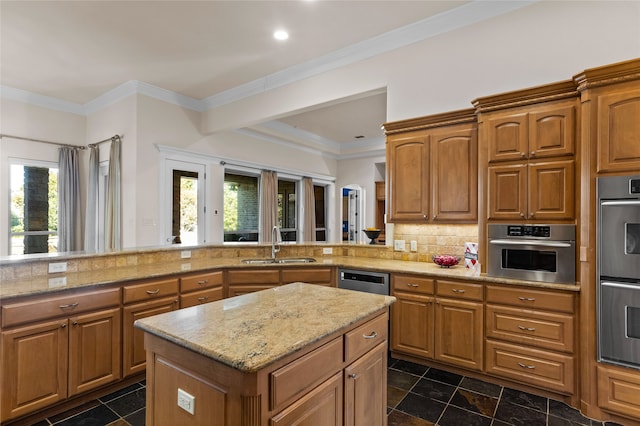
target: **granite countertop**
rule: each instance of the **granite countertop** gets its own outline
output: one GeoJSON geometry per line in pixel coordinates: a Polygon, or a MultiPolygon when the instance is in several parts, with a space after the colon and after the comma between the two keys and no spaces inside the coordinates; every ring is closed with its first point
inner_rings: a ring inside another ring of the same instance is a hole
{"type": "Polygon", "coordinates": [[[57,291],[104,285],[127,281],[180,275],[219,268],[252,268],[261,269],[275,267],[309,267],[326,265],[383,272],[421,274],[439,278],[461,279],[474,281],[516,285],[573,291],[580,292],[580,286],[573,284],[557,284],[490,277],[485,274],[477,274],[460,265],[450,268],[442,268],[432,263],[363,257],[343,256],[318,257],[316,262],[301,264],[243,264],[240,258],[216,258],[194,259],[187,261],[108,268],[92,271],[61,274],[52,274],[30,278],[3,281],[0,285],[0,300],[22,296],[42,294],[57,291]]]}
{"type": "Polygon", "coordinates": [[[329,335],[339,331],[376,312],[386,308],[396,300],[391,296],[384,296],[301,283],[294,283],[279,287],[137,320],[135,326],[147,332],[189,349],[244,372],[254,372],[329,335]]]}

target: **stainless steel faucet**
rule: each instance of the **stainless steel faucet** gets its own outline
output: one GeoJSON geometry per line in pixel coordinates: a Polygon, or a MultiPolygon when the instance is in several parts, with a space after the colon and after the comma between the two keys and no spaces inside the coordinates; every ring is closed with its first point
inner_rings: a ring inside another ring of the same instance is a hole
{"type": "Polygon", "coordinates": [[[272,227],[272,246],[271,257],[274,261],[276,257],[276,253],[280,252],[281,249],[279,244],[275,244],[280,242],[280,233],[277,225],[272,227]]]}

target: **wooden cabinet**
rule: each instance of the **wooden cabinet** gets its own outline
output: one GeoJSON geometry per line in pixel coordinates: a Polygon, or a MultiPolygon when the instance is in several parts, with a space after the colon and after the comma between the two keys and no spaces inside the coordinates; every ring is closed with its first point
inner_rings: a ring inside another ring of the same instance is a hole
{"type": "Polygon", "coordinates": [[[177,278],[147,281],[140,283],[123,286],[123,322],[122,341],[123,377],[144,372],[146,364],[146,354],[144,346],[144,333],[134,327],[134,322],[139,319],[167,312],[178,309],[178,292],[179,286],[177,278]]]}
{"type": "Polygon", "coordinates": [[[640,377],[636,371],[626,368],[611,365],[599,364],[597,368],[598,398],[598,405],[603,409],[610,412],[624,416],[636,419],[640,418],[640,377]]]}
{"type": "Polygon", "coordinates": [[[2,396],[0,402],[0,421],[16,418],[63,400],[71,396],[114,382],[120,378],[120,289],[113,289],[78,292],[56,296],[31,298],[21,301],[7,303],[2,306],[3,329],[1,358],[2,366],[2,396]]]}
{"type": "Polygon", "coordinates": [[[424,222],[428,220],[429,216],[430,177],[429,164],[429,136],[424,130],[405,134],[394,135],[387,138],[387,180],[389,187],[389,196],[387,208],[388,214],[386,219],[390,222],[400,221],[415,222],[424,222]]]}
{"type": "Polygon", "coordinates": [[[489,203],[488,220],[572,220],[575,215],[574,199],[575,181],[575,168],[573,159],[561,161],[538,162],[521,165],[522,164],[492,166],[488,167],[488,189],[489,203]]]}
{"type": "Polygon", "coordinates": [[[542,158],[568,156],[573,156],[575,152],[576,116],[577,104],[575,100],[542,103],[530,106],[510,109],[491,114],[486,121],[487,129],[488,159],[490,163],[506,161],[518,161],[542,158]]]}
{"type": "Polygon", "coordinates": [[[479,221],[529,221],[573,222],[575,218],[576,178],[576,155],[578,142],[579,106],[577,92],[573,81],[569,80],[544,86],[477,99],[473,102],[478,112],[480,128],[479,149],[483,151],[479,168],[483,181],[481,193],[485,193],[486,199],[479,202],[487,216],[479,221]]]}
{"type": "Polygon", "coordinates": [[[386,412],[387,402],[386,398],[387,378],[387,344],[380,344],[347,367],[344,372],[344,426],[386,426],[386,412]]]}
{"type": "Polygon", "coordinates": [[[223,271],[207,272],[209,273],[187,275],[180,278],[180,308],[184,308],[223,299],[223,271]]]}
{"type": "Polygon", "coordinates": [[[609,89],[606,93],[599,97],[597,104],[597,172],[621,172],[625,171],[635,173],[640,169],[640,82],[637,81],[625,87],[609,89]]]}
{"type": "Polygon", "coordinates": [[[387,136],[387,180],[388,188],[387,221],[392,222],[404,222],[421,223],[438,222],[447,223],[451,222],[474,223],[477,219],[477,170],[478,165],[477,140],[477,129],[474,110],[462,110],[448,113],[385,124],[385,129],[387,136]]]}
{"type": "Polygon", "coordinates": [[[566,394],[572,394],[575,389],[575,319],[574,312],[575,297],[571,293],[546,290],[537,290],[512,286],[504,287],[489,285],[486,290],[487,305],[486,310],[486,369],[488,373],[566,394]]]}
{"type": "Polygon", "coordinates": [[[434,356],[434,281],[427,278],[409,275],[393,274],[392,279],[393,294],[396,298],[396,302],[391,308],[391,350],[432,360],[434,356]]]}
{"type": "Polygon", "coordinates": [[[281,284],[287,284],[295,282],[303,282],[313,284],[328,286],[335,286],[335,269],[330,267],[284,267],[281,271],[281,284]]]}
{"type": "Polygon", "coordinates": [[[483,370],[483,343],[484,337],[483,330],[484,326],[483,315],[483,285],[456,281],[437,280],[435,319],[435,359],[440,361],[470,369],[479,371],[483,370]]]}
{"type": "Polygon", "coordinates": [[[278,268],[262,269],[253,269],[232,269],[227,272],[228,297],[232,297],[266,289],[280,285],[280,271],[278,268]]]}

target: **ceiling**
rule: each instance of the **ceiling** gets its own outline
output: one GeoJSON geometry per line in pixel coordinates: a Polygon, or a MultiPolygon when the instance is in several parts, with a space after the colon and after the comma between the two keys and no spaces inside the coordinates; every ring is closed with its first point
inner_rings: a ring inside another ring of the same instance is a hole
{"type": "MultiPolygon", "coordinates": [[[[206,100],[268,76],[304,64],[383,34],[462,6],[470,1],[302,1],[15,1],[1,0],[0,5],[0,29],[1,41],[0,82],[2,86],[49,97],[83,106],[126,82],[139,81],[197,100],[206,100]],[[286,28],[291,35],[287,41],[276,41],[271,34],[278,28],[286,28]]],[[[380,91],[326,105],[246,129],[261,135],[338,153],[350,144],[382,136],[380,128],[386,117],[386,94],[380,91]]]]}

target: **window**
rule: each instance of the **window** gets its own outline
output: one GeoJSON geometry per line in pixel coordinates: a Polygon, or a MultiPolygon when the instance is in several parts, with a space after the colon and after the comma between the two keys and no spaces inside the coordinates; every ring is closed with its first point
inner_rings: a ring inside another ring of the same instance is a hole
{"type": "Polygon", "coordinates": [[[314,185],[315,213],[315,227],[316,241],[321,242],[327,241],[326,214],[326,186],[314,185]]]}
{"type": "Polygon", "coordinates": [[[50,253],[57,252],[58,238],[58,192],[57,187],[58,169],[56,163],[41,163],[19,164],[15,163],[10,165],[10,234],[10,255],[17,255],[39,253],[50,253]]]}
{"type": "Polygon", "coordinates": [[[298,228],[297,213],[297,207],[298,207],[296,191],[298,183],[294,181],[284,180],[278,179],[278,222],[283,241],[297,241],[298,228]]]}
{"type": "Polygon", "coordinates": [[[259,188],[257,176],[250,176],[231,173],[225,173],[224,178],[224,242],[248,241],[257,242],[259,235],[259,188]]]}

